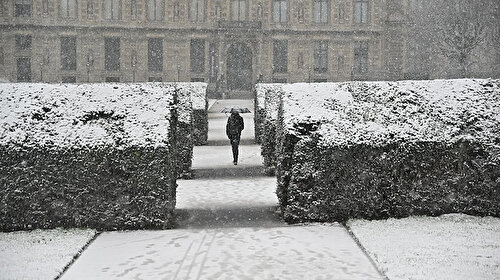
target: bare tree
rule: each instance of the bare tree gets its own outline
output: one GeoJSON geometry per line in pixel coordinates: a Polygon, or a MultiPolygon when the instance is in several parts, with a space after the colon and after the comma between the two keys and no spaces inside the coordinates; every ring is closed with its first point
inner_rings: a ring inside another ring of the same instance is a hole
{"type": "Polygon", "coordinates": [[[468,77],[470,74],[470,66],[474,63],[473,59],[473,51],[486,39],[485,26],[485,22],[477,10],[462,10],[464,11],[451,12],[445,22],[442,26],[439,34],[441,38],[438,42],[439,49],[442,55],[446,57],[452,62],[457,63],[460,69],[462,77],[468,77]]]}

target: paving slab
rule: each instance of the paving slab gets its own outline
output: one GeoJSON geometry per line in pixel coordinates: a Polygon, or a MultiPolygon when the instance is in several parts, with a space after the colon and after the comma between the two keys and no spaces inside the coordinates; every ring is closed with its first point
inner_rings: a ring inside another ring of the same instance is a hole
{"type": "Polygon", "coordinates": [[[336,279],[383,279],[341,224],[326,225],[287,226],[268,228],[232,228],[185,230],[110,232],[101,234],[61,278],[73,280],[82,279],[229,279],[321,279],[329,280],[336,279]]]}
{"type": "Polygon", "coordinates": [[[86,229],[62,229],[42,230],[39,229],[30,231],[4,232],[0,233],[0,279],[53,279],[63,272],[65,268],[96,234],[96,230],[86,229]]]}

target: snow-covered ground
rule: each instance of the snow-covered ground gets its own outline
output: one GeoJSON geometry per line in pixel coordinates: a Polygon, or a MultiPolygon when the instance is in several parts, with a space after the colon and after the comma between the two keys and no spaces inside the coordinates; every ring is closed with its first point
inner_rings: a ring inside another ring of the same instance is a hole
{"type": "Polygon", "coordinates": [[[61,278],[74,280],[83,279],[205,279],[352,279],[383,279],[342,226],[334,224],[332,225],[288,226],[266,228],[232,228],[185,230],[116,232],[103,233],[99,236],[72,267],[61,278]]]}
{"type": "Polygon", "coordinates": [[[63,270],[82,249],[96,234],[96,230],[62,229],[56,229],[54,230],[44,230],[24,231],[5,233],[0,233],[0,279],[53,279],[59,275],[63,270]]]}
{"type": "Polygon", "coordinates": [[[380,269],[392,280],[417,279],[455,280],[462,279],[500,279],[500,218],[486,217],[482,218],[459,214],[450,214],[437,217],[413,217],[402,219],[392,219],[377,221],[355,220],[350,221],[348,225],[380,269]]]}

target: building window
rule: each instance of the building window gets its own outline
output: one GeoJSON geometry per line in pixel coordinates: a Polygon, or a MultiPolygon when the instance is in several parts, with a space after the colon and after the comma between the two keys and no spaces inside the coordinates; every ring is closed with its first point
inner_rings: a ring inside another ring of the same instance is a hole
{"type": "Polygon", "coordinates": [[[76,70],[76,37],[72,36],[70,37],[62,37],[60,38],[61,46],[61,69],[64,70],[76,70]]]}
{"type": "Polygon", "coordinates": [[[355,46],[354,53],[354,69],[353,69],[356,74],[363,74],[368,72],[368,42],[357,42],[355,46]]]}
{"type": "Polygon", "coordinates": [[[339,72],[344,70],[345,68],[345,59],[343,55],[340,55],[338,58],[338,70],[339,72]]]}
{"type": "MultiPolygon", "coordinates": [[[[48,15],[49,13],[49,0],[43,0],[42,3],[42,14],[44,15],[48,15]]],[[[1,0],[0,0],[0,1],[4,2],[1,0]]]]}
{"type": "Polygon", "coordinates": [[[62,83],[76,83],[76,77],[74,76],[63,76],[62,79],[62,83]]]}
{"type": "Polygon", "coordinates": [[[275,23],[287,23],[288,21],[288,0],[274,0],[273,5],[273,19],[275,23]]]}
{"type": "Polygon", "coordinates": [[[112,37],[107,37],[109,38],[105,38],[105,70],[110,71],[119,71],[120,69],[120,38],[112,37]]]}
{"type": "Polygon", "coordinates": [[[313,9],[313,19],[314,23],[319,23],[323,24],[328,23],[329,13],[329,1],[327,0],[314,0],[313,9]]]}
{"type": "Polygon", "coordinates": [[[173,6],[173,15],[174,21],[179,21],[181,17],[181,11],[179,2],[175,2],[173,6]]]}
{"type": "Polygon", "coordinates": [[[147,0],[147,16],[148,20],[153,21],[159,21],[163,20],[164,2],[163,0],[147,0]]]}
{"type": "Polygon", "coordinates": [[[149,38],[148,41],[148,70],[154,72],[159,72],[163,71],[163,42],[162,38],[149,38]]]}
{"type": "Polygon", "coordinates": [[[193,22],[204,22],[205,14],[205,1],[203,0],[190,0],[190,20],[193,22]]]}
{"type": "Polygon", "coordinates": [[[17,17],[31,17],[32,15],[32,7],[33,5],[32,0],[15,0],[14,13],[16,18],[17,17]]]}
{"type": "Polygon", "coordinates": [[[15,36],[16,46],[16,50],[21,51],[30,50],[32,46],[32,36],[30,35],[17,35],[15,36]]]}
{"type": "Polygon", "coordinates": [[[59,0],[59,14],[61,18],[69,18],[73,19],[77,17],[77,1],[75,0],[59,0]]]}
{"type": "Polygon", "coordinates": [[[103,13],[104,19],[111,20],[120,20],[121,18],[121,0],[103,0],[103,13]]]}
{"type": "Polygon", "coordinates": [[[149,77],[148,80],[148,82],[162,82],[162,77],[149,77]]]}
{"type": "Polygon", "coordinates": [[[137,0],[131,0],[130,11],[130,15],[133,20],[137,19],[137,11],[138,9],[137,4],[137,0]]]}
{"type": "Polygon", "coordinates": [[[354,15],[355,23],[368,23],[369,19],[369,1],[367,0],[355,0],[354,15]]]}
{"type": "Polygon", "coordinates": [[[31,82],[31,59],[29,58],[17,58],[17,81],[20,82],[31,82]]]}
{"type": "Polygon", "coordinates": [[[315,43],[314,60],[314,71],[318,73],[323,73],[327,72],[328,68],[328,42],[324,41],[318,41],[315,43]]]}
{"type": "Polygon", "coordinates": [[[210,62],[209,68],[210,66],[210,82],[215,82],[217,78],[217,65],[216,61],[217,49],[215,43],[210,43],[209,49],[210,59],[209,64],[210,62]]]}
{"type": "Polygon", "coordinates": [[[273,72],[278,73],[286,73],[288,70],[288,42],[285,40],[275,40],[273,44],[273,72]]]}
{"type": "Polygon", "coordinates": [[[196,73],[202,73],[204,72],[205,64],[205,40],[201,39],[192,39],[190,45],[190,68],[191,72],[196,73]]]}
{"type": "Polygon", "coordinates": [[[247,20],[247,0],[231,0],[231,20],[236,21],[243,21],[247,20]]]}
{"type": "Polygon", "coordinates": [[[87,17],[91,19],[94,14],[94,1],[92,0],[88,0],[87,3],[87,17]]]}
{"type": "Polygon", "coordinates": [[[120,78],[118,77],[106,77],[105,80],[105,82],[116,82],[116,83],[120,82],[120,78]]]}

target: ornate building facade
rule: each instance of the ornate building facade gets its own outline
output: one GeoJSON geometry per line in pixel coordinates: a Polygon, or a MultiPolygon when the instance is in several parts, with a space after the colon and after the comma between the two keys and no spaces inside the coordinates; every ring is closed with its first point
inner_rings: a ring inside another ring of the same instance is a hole
{"type": "Polygon", "coordinates": [[[312,82],[356,80],[395,80],[403,78],[406,66],[406,0],[0,0],[0,77],[16,82],[78,82],[206,81],[213,92],[222,87],[233,97],[249,91],[256,81],[273,82],[312,82]]]}

